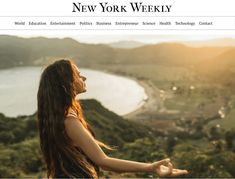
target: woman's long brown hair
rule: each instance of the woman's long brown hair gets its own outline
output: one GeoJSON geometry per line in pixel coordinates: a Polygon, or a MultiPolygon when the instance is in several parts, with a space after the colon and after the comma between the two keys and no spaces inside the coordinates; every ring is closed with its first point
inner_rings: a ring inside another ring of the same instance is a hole
{"type": "MultiPolygon", "coordinates": [[[[78,177],[70,171],[69,167],[79,168],[88,176],[94,178],[98,177],[96,172],[94,168],[86,159],[83,153],[76,148],[73,144],[71,140],[66,133],[65,128],[64,122],[66,117],[68,113],[69,108],[71,108],[77,113],[78,119],[82,124],[92,135],[95,138],[94,132],[91,129],[91,128],[84,118],[81,107],[79,103],[75,98],[76,96],[75,83],[79,77],[75,70],[77,70],[75,64],[70,60],[63,59],[55,62],[47,67],[43,72],[40,80],[39,87],[37,95],[38,105],[38,124],[40,139],[40,144],[46,165],[48,178],[52,177],[52,178],[56,177],[58,171],[64,174],[69,177],[78,177]],[[68,162],[69,160],[70,166],[66,165],[67,160],[68,162]]],[[[95,139],[99,145],[108,149],[112,149],[110,147],[103,143],[95,139]]]]}

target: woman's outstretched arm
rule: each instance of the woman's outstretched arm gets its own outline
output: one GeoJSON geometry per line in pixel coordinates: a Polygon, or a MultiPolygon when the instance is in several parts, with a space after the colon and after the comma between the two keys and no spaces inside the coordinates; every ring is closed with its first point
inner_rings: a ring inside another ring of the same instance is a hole
{"type": "MultiPolygon", "coordinates": [[[[65,128],[68,135],[72,140],[74,143],[74,145],[79,146],[83,151],[89,158],[103,169],[118,172],[154,172],[160,175],[161,175],[161,171],[158,170],[160,166],[161,165],[165,164],[170,161],[163,160],[153,163],[147,163],[137,162],[109,157],[107,156],[96,142],[92,135],[88,132],[86,128],[84,128],[80,121],[77,118],[73,117],[68,117],[65,121],[65,128]]],[[[163,171],[163,174],[168,175],[166,174],[172,173],[172,167],[171,169],[163,171]]],[[[178,173],[183,174],[186,172],[186,171],[183,170],[178,173]]]]}

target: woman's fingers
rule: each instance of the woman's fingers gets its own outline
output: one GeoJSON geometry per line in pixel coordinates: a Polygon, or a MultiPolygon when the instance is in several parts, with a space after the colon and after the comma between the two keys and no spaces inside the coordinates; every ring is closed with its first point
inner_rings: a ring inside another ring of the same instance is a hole
{"type": "Polygon", "coordinates": [[[187,170],[175,169],[171,170],[174,172],[183,171],[187,171],[187,170]]]}
{"type": "Polygon", "coordinates": [[[182,175],[188,174],[188,171],[186,170],[177,169],[173,169],[171,175],[170,173],[170,177],[176,177],[182,175]]]}
{"type": "Polygon", "coordinates": [[[170,159],[168,158],[161,160],[157,162],[156,161],[154,165],[157,169],[157,167],[160,167],[160,165],[168,165],[169,162],[170,164],[170,159]]]}
{"type": "Polygon", "coordinates": [[[173,167],[172,163],[171,163],[169,158],[165,159],[164,159],[154,163],[154,168],[156,168],[156,171],[160,177],[176,177],[182,175],[188,174],[188,171],[187,170],[175,169],[173,167]]]}
{"type": "Polygon", "coordinates": [[[173,169],[173,173],[174,172],[180,171],[180,169],[173,169]]]}
{"type": "Polygon", "coordinates": [[[163,165],[160,166],[157,170],[160,177],[176,177],[182,175],[188,174],[188,171],[186,170],[177,169],[173,169],[171,164],[169,165],[167,166],[169,167],[167,167],[163,165]]]}
{"type": "Polygon", "coordinates": [[[169,162],[167,166],[168,166],[169,169],[172,173],[173,167],[172,163],[169,162]]]}

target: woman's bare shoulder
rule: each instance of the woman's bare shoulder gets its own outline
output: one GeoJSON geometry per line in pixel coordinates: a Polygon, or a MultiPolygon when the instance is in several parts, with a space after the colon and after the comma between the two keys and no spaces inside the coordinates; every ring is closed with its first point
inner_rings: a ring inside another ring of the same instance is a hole
{"type": "Polygon", "coordinates": [[[66,115],[64,123],[66,128],[69,126],[74,125],[74,123],[78,122],[78,117],[76,113],[70,112],[69,112],[67,116],[66,115]]]}
{"type": "Polygon", "coordinates": [[[77,120],[78,117],[76,112],[72,110],[69,110],[67,115],[66,118],[67,119],[71,119],[76,118],[77,120]]]}
{"type": "Polygon", "coordinates": [[[79,121],[77,116],[73,115],[67,115],[65,118],[64,125],[65,123],[65,126],[71,125],[72,123],[72,125],[77,122],[79,121]]]}
{"type": "Polygon", "coordinates": [[[69,115],[65,117],[65,122],[75,120],[79,119],[75,116],[69,115]]]}

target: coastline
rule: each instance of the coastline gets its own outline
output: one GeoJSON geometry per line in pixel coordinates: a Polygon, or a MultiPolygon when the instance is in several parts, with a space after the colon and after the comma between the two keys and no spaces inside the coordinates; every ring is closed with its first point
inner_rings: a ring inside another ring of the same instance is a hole
{"type": "Polygon", "coordinates": [[[135,110],[127,114],[122,116],[122,117],[132,121],[138,122],[163,132],[168,131],[175,130],[175,118],[179,115],[178,111],[166,109],[164,105],[164,99],[168,98],[172,98],[170,93],[166,93],[162,90],[158,89],[150,80],[144,80],[134,79],[144,88],[148,98],[146,101],[142,106],[135,110]],[[164,98],[162,95],[164,92],[164,98]]]}
{"type": "Polygon", "coordinates": [[[133,80],[144,89],[147,99],[142,99],[144,100],[140,102],[144,102],[144,103],[135,109],[135,110],[121,116],[129,120],[138,121],[142,119],[144,115],[151,113],[155,111],[155,112],[160,108],[161,104],[160,94],[160,90],[153,86],[155,85],[149,80],[141,80],[135,77],[129,75],[116,72],[110,69],[105,69],[99,67],[101,66],[91,66],[89,67],[80,67],[83,68],[94,70],[98,70],[105,73],[110,74],[111,74],[127,78],[133,80]]]}
{"type": "Polygon", "coordinates": [[[149,108],[153,102],[155,98],[153,86],[150,81],[145,80],[141,80],[135,77],[120,73],[114,71],[110,69],[104,69],[103,67],[99,66],[93,66],[85,67],[81,66],[81,68],[85,69],[96,70],[100,71],[104,73],[110,74],[122,77],[127,78],[134,81],[140,86],[143,88],[147,98],[146,100],[144,99],[140,102],[144,102],[143,104],[138,107],[134,110],[126,114],[122,115],[121,116],[128,119],[132,120],[140,114],[145,113],[147,108],[149,108]]]}
{"type": "Polygon", "coordinates": [[[99,66],[100,67],[94,66],[96,67],[93,66],[89,69],[99,70],[103,72],[121,76],[136,81],[139,85],[143,87],[147,96],[147,98],[142,105],[133,111],[124,115],[121,115],[124,119],[137,122],[155,129],[157,129],[160,131],[167,131],[174,130],[175,128],[175,118],[179,115],[179,111],[166,109],[164,105],[164,99],[171,98],[172,96],[171,92],[166,92],[158,88],[154,85],[152,81],[144,79],[138,79],[137,77],[129,76],[131,75],[121,73],[111,69],[105,69],[99,66]]]}
{"type": "Polygon", "coordinates": [[[144,88],[145,93],[147,97],[147,99],[143,99],[143,101],[144,103],[139,107],[133,111],[129,113],[123,115],[121,116],[129,120],[138,121],[142,121],[145,119],[149,119],[149,115],[160,111],[163,106],[163,104],[162,100],[160,96],[161,90],[156,87],[155,86],[150,80],[143,79],[139,79],[136,77],[131,76],[126,74],[115,72],[114,70],[110,69],[105,69],[105,70],[99,66],[100,67],[94,66],[92,66],[88,68],[86,67],[84,68],[90,69],[102,71],[102,72],[120,76],[123,77],[128,78],[135,81],[139,85],[144,88]]]}
{"type": "Polygon", "coordinates": [[[160,97],[159,89],[155,88],[151,81],[147,80],[140,80],[136,78],[134,80],[141,86],[143,87],[147,96],[147,98],[144,102],[144,104],[140,106],[140,107],[133,111],[127,114],[123,115],[123,117],[132,120],[140,120],[143,116],[144,114],[151,113],[158,110],[160,108],[161,104],[159,97],[160,97]]]}

